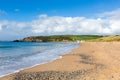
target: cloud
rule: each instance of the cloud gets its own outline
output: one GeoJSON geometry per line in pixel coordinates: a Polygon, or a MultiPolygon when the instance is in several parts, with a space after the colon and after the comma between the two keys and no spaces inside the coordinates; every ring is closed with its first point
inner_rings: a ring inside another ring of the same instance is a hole
{"type": "Polygon", "coordinates": [[[66,34],[70,34],[87,35],[117,35],[119,34],[120,36],[120,10],[114,10],[116,11],[101,13],[102,17],[94,18],[96,19],[91,18],[81,17],[71,17],[53,16],[49,16],[45,14],[40,15],[39,14],[38,19],[30,21],[31,22],[23,22],[7,21],[0,21],[0,40],[1,38],[6,39],[13,39],[20,38],[28,36],[37,35],[49,35],[66,34]]]}
{"type": "Polygon", "coordinates": [[[2,29],[1,25],[2,26],[0,23],[0,32],[2,29]]]}
{"type": "Polygon", "coordinates": [[[117,10],[109,12],[105,12],[101,14],[99,14],[99,17],[111,19],[120,19],[120,9],[117,9],[117,10]]]}
{"type": "Polygon", "coordinates": [[[14,9],[15,12],[21,11],[18,9],[14,9]]]}
{"type": "Polygon", "coordinates": [[[6,11],[2,10],[0,10],[0,15],[6,15],[8,13],[6,11]]]}

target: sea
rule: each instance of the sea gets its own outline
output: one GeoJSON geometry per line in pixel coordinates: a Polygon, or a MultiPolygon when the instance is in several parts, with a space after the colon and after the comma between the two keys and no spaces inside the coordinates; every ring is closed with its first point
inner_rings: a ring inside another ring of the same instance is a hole
{"type": "Polygon", "coordinates": [[[78,43],[62,42],[0,42],[0,77],[2,77],[13,73],[18,72],[21,70],[35,66],[39,64],[44,64],[60,58],[62,58],[62,56],[60,56],[68,53],[79,46],[79,44],[78,43]]]}

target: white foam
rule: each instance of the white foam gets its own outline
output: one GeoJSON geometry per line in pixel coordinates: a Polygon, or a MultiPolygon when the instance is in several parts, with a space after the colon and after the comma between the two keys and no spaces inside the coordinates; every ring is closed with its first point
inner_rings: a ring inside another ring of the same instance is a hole
{"type": "MultiPolygon", "coordinates": [[[[15,73],[25,69],[33,67],[39,65],[45,64],[49,62],[51,62],[57,59],[61,59],[63,57],[60,55],[64,55],[68,53],[72,50],[78,47],[78,45],[74,46],[71,45],[69,46],[66,45],[65,47],[64,44],[62,48],[61,45],[58,49],[58,47],[54,49],[48,50],[46,50],[46,51],[39,54],[36,54],[28,57],[24,57],[20,60],[23,60],[20,62],[16,62],[16,64],[13,64],[11,65],[12,69],[11,71],[7,71],[2,74],[4,75],[1,75],[2,73],[0,75],[0,77],[1,77],[15,73]],[[29,62],[36,62],[31,64],[32,63],[29,62]],[[21,63],[22,66],[20,66],[21,63]],[[15,68],[17,69],[14,69],[15,68]]],[[[10,68],[10,65],[9,66],[10,68]]]]}
{"type": "Polygon", "coordinates": [[[3,75],[0,76],[0,78],[5,76],[9,76],[8,75],[16,73],[26,69],[31,68],[36,66],[45,64],[51,62],[55,61],[55,60],[63,58],[62,57],[61,55],[60,57],[52,60],[51,61],[38,64],[36,64],[32,66],[24,68],[22,68],[13,72],[3,75]]]}

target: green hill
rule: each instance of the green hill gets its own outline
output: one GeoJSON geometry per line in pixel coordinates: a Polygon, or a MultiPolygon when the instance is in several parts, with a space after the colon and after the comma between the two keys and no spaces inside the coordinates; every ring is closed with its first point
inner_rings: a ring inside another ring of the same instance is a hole
{"type": "Polygon", "coordinates": [[[91,35],[56,35],[52,36],[35,36],[27,37],[21,40],[14,40],[14,42],[70,42],[80,40],[78,41],[83,40],[85,41],[90,40],[97,39],[102,37],[103,36],[91,35]]]}
{"type": "Polygon", "coordinates": [[[120,41],[120,35],[116,35],[118,36],[107,36],[96,39],[92,40],[88,40],[90,41],[95,42],[116,42],[120,41]]]}

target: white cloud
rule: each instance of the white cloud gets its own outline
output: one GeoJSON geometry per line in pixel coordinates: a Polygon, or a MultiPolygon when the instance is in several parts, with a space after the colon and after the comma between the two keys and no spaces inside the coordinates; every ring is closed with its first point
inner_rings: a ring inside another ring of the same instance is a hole
{"type": "Polygon", "coordinates": [[[3,38],[7,38],[5,37],[12,36],[18,38],[27,36],[38,35],[49,35],[66,34],[71,34],[88,35],[97,35],[95,34],[104,35],[120,34],[120,10],[116,10],[111,12],[106,12],[102,14],[100,14],[104,17],[99,17],[95,19],[90,19],[83,17],[70,17],[54,16],[49,16],[45,14],[41,15],[39,15],[37,20],[34,20],[30,22],[18,22],[4,21],[0,21],[0,39],[3,38]]]}
{"type": "Polygon", "coordinates": [[[0,23],[0,32],[2,29],[2,25],[0,23]]]}
{"type": "Polygon", "coordinates": [[[19,12],[17,11],[21,11],[18,9],[14,9],[14,11],[19,12]]]}
{"type": "Polygon", "coordinates": [[[37,17],[41,18],[45,18],[49,17],[45,14],[41,14],[43,15],[40,15],[37,17]]]}
{"type": "Polygon", "coordinates": [[[115,32],[119,29],[118,23],[119,24],[120,21],[115,22],[111,19],[97,18],[99,19],[88,19],[84,17],[68,17],[54,16],[50,17],[46,15],[44,17],[42,14],[42,18],[40,18],[37,20],[32,21],[32,31],[37,34],[38,33],[46,33],[46,32],[50,34],[52,33],[57,34],[92,34],[90,35],[95,34],[116,34],[119,32],[115,32]]]}
{"type": "Polygon", "coordinates": [[[8,13],[6,11],[2,10],[0,10],[0,15],[6,15],[8,13]]]}
{"type": "Polygon", "coordinates": [[[99,18],[100,17],[111,19],[116,19],[114,20],[120,19],[120,9],[117,9],[117,10],[109,12],[105,12],[101,14],[99,14],[99,18]]]}

